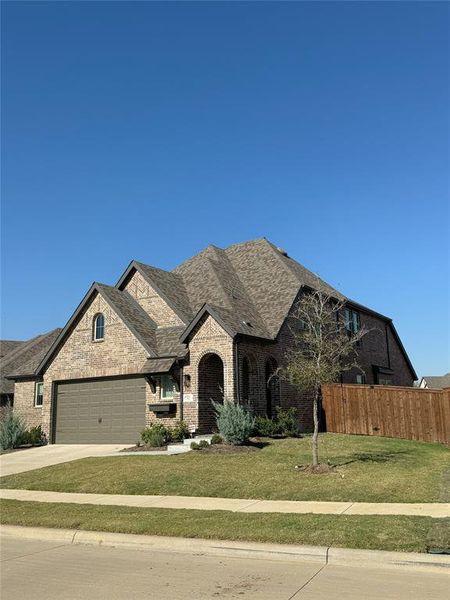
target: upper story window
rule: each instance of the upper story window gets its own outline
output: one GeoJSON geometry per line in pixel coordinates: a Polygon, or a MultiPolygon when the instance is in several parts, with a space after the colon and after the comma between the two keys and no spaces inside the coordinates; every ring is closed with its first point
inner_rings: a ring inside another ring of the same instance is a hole
{"type": "Polygon", "coordinates": [[[164,375],[162,376],[161,377],[161,398],[166,399],[172,399],[174,395],[174,382],[171,376],[169,375],[164,375]]]}
{"type": "Polygon", "coordinates": [[[366,382],[366,378],[365,374],[357,374],[356,377],[356,383],[359,384],[365,384],[366,382]]]}
{"type": "Polygon", "coordinates": [[[37,382],[35,385],[35,406],[38,407],[42,407],[43,405],[43,382],[37,382]]]}
{"type": "Polygon", "coordinates": [[[99,313],[94,317],[93,324],[93,341],[100,341],[104,339],[105,322],[103,313],[99,313]]]}
{"type": "Polygon", "coordinates": [[[349,333],[356,334],[361,328],[360,316],[358,312],[354,310],[346,307],[344,312],[345,326],[349,333]]]}

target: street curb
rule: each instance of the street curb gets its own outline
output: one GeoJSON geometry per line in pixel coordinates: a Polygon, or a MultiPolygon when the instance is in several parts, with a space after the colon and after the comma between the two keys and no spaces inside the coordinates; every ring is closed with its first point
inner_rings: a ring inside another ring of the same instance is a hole
{"type": "Polygon", "coordinates": [[[1,525],[1,536],[19,539],[35,539],[69,544],[129,548],[167,552],[175,552],[241,558],[266,559],[281,561],[310,561],[327,565],[335,565],[356,567],[416,569],[442,572],[446,569],[450,569],[450,557],[443,555],[431,555],[419,553],[409,553],[338,548],[314,546],[288,545],[239,541],[214,540],[116,533],[92,531],[1,525]]]}

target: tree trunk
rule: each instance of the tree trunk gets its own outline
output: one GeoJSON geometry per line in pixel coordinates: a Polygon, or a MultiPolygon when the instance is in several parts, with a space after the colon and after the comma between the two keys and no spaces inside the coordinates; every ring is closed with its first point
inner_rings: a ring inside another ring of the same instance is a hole
{"type": "Polygon", "coordinates": [[[320,392],[320,387],[316,389],[314,394],[313,407],[313,417],[314,429],[312,439],[312,462],[313,466],[317,466],[319,463],[319,450],[318,446],[319,424],[319,417],[318,412],[320,392]]]}

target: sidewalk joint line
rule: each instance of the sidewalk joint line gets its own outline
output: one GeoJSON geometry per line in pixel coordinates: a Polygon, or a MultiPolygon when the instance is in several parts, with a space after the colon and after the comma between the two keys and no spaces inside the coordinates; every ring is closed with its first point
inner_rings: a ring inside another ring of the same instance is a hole
{"type": "Polygon", "coordinates": [[[342,514],[341,515],[345,513],[354,506],[355,503],[353,502],[340,513],[338,514],[342,514]]]}
{"type": "Polygon", "coordinates": [[[248,504],[244,505],[244,506],[234,510],[233,512],[242,512],[247,508],[254,505],[262,502],[263,501],[259,499],[253,501],[248,504]]]}

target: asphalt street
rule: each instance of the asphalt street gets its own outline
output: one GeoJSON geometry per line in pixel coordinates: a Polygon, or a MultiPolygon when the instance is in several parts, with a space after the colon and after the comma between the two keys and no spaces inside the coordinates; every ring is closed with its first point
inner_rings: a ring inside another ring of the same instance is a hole
{"type": "Polygon", "coordinates": [[[13,600],[28,598],[35,600],[110,600],[123,599],[180,600],[227,599],[278,600],[390,600],[444,600],[449,597],[450,577],[448,573],[443,573],[385,568],[368,568],[357,566],[340,566],[309,562],[272,561],[264,559],[228,558],[183,552],[163,552],[150,550],[78,545],[58,542],[6,537],[1,540],[1,586],[2,598],[13,600]]]}

